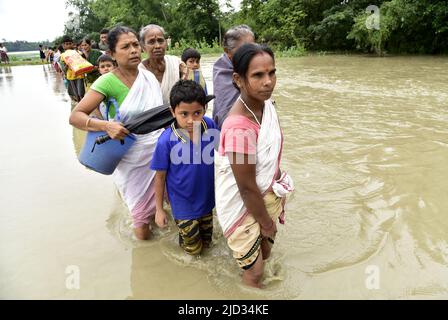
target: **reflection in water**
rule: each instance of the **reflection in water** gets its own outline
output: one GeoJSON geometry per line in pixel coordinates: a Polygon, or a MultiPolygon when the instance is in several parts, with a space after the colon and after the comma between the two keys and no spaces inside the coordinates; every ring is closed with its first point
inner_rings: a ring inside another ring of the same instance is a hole
{"type": "Polygon", "coordinates": [[[75,148],[76,156],[79,157],[79,155],[81,152],[83,146],[86,139],[87,133],[87,131],[76,129],[78,128],[73,127],[73,147],[75,148]]]}
{"type": "MultiPolygon", "coordinates": [[[[0,109],[5,105],[22,107],[1,109],[9,120],[0,127],[5,136],[15,131],[15,141],[6,140],[0,151],[0,194],[3,212],[0,227],[0,257],[3,283],[0,296],[14,298],[41,297],[43,292],[53,298],[65,297],[64,279],[34,286],[36,269],[49,281],[65,271],[60,265],[91,265],[83,275],[103,282],[85,282],[79,292],[71,293],[73,298],[105,298],[114,297],[134,299],[148,298],[197,299],[282,299],[351,298],[355,299],[448,297],[448,222],[446,213],[448,188],[448,59],[429,57],[403,57],[376,59],[352,56],[309,57],[278,60],[278,82],[275,95],[285,137],[283,167],[295,180],[297,191],[287,206],[286,226],[280,226],[272,258],[267,262],[264,292],[240,286],[240,274],[216,222],[213,247],[197,260],[185,255],[177,243],[177,230],[172,221],[168,230],[161,231],[154,226],[155,238],[146,244],[133,239],[132,220],[110,178],[87,170],[76,160],[87,133],[67,126],[71,107],[61,79],[53,70],[40,66],[0,69],[0,109]],[[380,290],[369,290],[366,286],[366,270],[371,265],[380,269],[380,290]],[[24,234],[34,234],[37,224],[42,237],[23,240],[24,234]],[[123,278],[126,284],[116,287],[115,283],[123,278]],[[23,199],[33,199],[29,204],[23,199]]],[[[203,57],[203,69],[211,89],[212,64],[217,57],[203,57]]]]}
{"type": "Polygon", "coordinates": [[[12,68],[9,66],[4,66],[0,65],[0,75],[11,75],[12,77],[12,68]]]}
{"type": "Polygon", "coordinates": [[[78,129],[74,127],[73,128],[73,144],[76,154],[77,157],[79,158],[80,153],[84,145],[87,134],[87,132],[83,130],[78,129]]]}
{"type": "Polygon", "coordinates": [[[9,87],[11,80],[12,82],[13,76],[12,69],[10,66],[6,66],[0,65],[0,87],[9,87]]]}

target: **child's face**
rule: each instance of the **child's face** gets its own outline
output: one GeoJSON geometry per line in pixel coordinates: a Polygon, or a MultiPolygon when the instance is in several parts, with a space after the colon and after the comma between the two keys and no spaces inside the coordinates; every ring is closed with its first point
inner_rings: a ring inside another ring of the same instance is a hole
{"type": "Polygon", "coordinates": [[[64,50],[71,50],[73,47],[73,42],[64,42],[63,45],[64,50]]]}
{"type": "Polygon", "coordinates": [[[194,102],[190,103],[181,102],[175,109],[172,113],[176,120],[179,127],[188,131],[191,135],[192,132],[193,134],[194,122],[201,122],[205,114],[205,107],[198,102],[194,102]]]}
{"type": "Polygon", "coordinates": [[[191,70],[196,70],[200,69],[200,59],[194,58],[188,58],[186,62],[187,67],[191,70]]]}
{"type": "Polygon", "coordinates": [[[99,71],[101,75],[109,73],[109,72],[114,70],[115,68],[112,62],[108,61],[104,61],[99,64],[99,71]]]}

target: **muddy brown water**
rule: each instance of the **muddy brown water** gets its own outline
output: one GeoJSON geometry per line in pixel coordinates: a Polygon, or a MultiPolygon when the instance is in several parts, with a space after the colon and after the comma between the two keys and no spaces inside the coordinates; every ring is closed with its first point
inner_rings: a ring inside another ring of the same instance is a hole
{"type": "MultiPolygon", "coordinates": [[[[448,298],[448,59],[435,57],[403,57],[375,58],[355,56],[311,56],[302,58],[278,58],[278,82],[274,96],[285,135],[283,166],[295,180],[296,190],[287,207],[287,224],[280,227],[273,255],[266,267],[265,291],[253,290],[239,285],[239,273],[217,225],[212,249],[199,258],[186,257],[176,243],[176,231],[173,225],[166,231],[156,231],[155,239],[147,243],[135,241],[132,236],[131,220],[114,187],[111,178],[91,172],[80,165],[77,156],[86,134],[69,126],[68,122],[71,106],[61,79],[47,66],[0,67],[0,130],[2,138],[0,156],[0,298],[35,299],[360,299],[395,299],[448,298]],[[79,276],[79,287],[71,285],[74,275],[79,276]]],[[[211,81],[212,65],[218,57],[204,57],[202,63],[205,77],[211,81]]]]}

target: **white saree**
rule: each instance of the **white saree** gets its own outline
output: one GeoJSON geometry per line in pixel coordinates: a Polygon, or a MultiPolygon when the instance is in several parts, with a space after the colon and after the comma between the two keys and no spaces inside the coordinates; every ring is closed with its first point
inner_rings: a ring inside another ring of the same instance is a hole
{"type": "MultiPolygon", "coordinates": [[[[292,185],[292,180],[287,174],[282,174],[282,178],[278,181],[274,180],[279,170],[283,144],[283,137],[276,111],[273,102],[268,99],[265,103],[263,119],[260,129],[257,143],[256,166],[256,182],[263,196],[270,190],[276,189],[279,183],[284,183],[287,178],[292,185]]],[[[241,223],[248,213],[240,194],[231,166],[228,155],[215,154],[217,168],[216,183],[216,206],[217,216],[224,233],[225,237],[229,237],[232,233],[241,223]]],[[[287,187],[292,191],[294,186],[290,185],[287,187]]]]}
{"type": "MultiPolygon", "coordinates": [[[[131,212],[134,219],[134,226],[138,227],[146,224],[149,216],[154,213],[155,208],[154,191],[153,181],[156,173],[150,169],[150,164],[157,141],[163,130],[163,129],[143,135],[136,135],[136,141],[123,158],[116,169],[113,175],[114,181],[119,190],[122,197],[131,212]]],[[[163,104],[162,93],[158,81],[152,73],[140,67],[138,76],[124,101],[119,108],[120,116],[122,122],[126,122],[141,113],[163,104]]]]}
{"type": "MultiPolygon", "coordinates": [[[[180,67],[181,61],[178,57],[169,55],[165,55],[164,59],[165,61],[165,70],[162,81],[159,85],[161,89],[162,93],[163,103],[168,105],[170,102],[170,93],[172,88],[176,82],[180,80],[180,67]]],[[[149,71],[142,62],[139,67],[145,70],[149,71]]]]}

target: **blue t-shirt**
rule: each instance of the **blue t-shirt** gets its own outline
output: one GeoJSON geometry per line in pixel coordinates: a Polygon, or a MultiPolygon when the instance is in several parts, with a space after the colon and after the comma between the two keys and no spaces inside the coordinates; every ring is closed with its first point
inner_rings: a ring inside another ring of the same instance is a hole
{"type": "Polygon", "coordinates": [[[212,212],[215,205],[214,180],[214,153],[215,143],[219,143],[219,133],[216,129],[216,126],[212,119],[205,116],[201,126],[202,134],[201,143],[195,144],[181,131],[174,124],[169,128],[163,132],[158,141],[151,163],[151,169],[155,171],[166,171],[166,188],[175,220],[190,220],[199,218],[212,212]]]}

